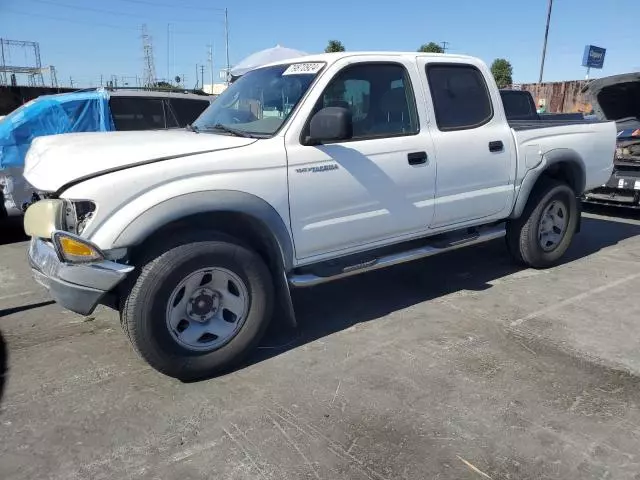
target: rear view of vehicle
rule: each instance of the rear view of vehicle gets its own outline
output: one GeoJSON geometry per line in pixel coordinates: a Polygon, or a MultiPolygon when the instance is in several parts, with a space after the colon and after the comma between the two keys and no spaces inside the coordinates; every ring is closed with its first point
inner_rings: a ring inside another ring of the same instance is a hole
{"type": "Polygon", "coordinates": [[[599,118],[611,120],[615,120],[618,132],[616,153],[613,170],[610,178],[604,185],[586,193],[585,198],[587,202],[599,203],[636,208],[640,208],[640,73],[631,73],[598,79],[590,83],[587,88],[596,114],[599,118]]]}

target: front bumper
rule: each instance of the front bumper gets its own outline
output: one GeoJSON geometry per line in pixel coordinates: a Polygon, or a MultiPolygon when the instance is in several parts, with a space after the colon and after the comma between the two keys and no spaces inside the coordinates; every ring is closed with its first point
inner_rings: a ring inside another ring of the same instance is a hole
{"type": "Polygon", "coordinates": [[[84,315],[91,314],[103,297],[125,279],[134,267],[106,260],[91,263],[77,264],[72,264],[61,261],[52,242],[37,238],[32,238],[29,250],[29,261],[36,281],[48,289],[54,300],[68,310],[84,315]]]}
{"type": "Polygon", "coordinates": [[[596,203],[617,206],[624,206],[632,208],[640,208],[640,165],[620,164],[622,165],[615,165],[612,175],[606,184],[591,191],[585,193],[583,200],[590,203],[596,203]]]}

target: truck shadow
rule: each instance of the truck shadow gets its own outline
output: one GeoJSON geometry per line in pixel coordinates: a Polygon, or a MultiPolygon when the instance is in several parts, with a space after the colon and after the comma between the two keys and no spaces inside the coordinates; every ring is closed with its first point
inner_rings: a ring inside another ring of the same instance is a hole
{"type": "MultiPolygon", "coordinates": [[[[373,321],[393,312],[462,290],[483,291],[491,288],[494,281],[523,269],[511,261],[503,241],[497,240],[489,243],[362,275],[316,287],[294,291],[294,301],[298,323],[298,329],[287,329],[276,318],[260,346],[240,368],[263,361],[287,351],[361,323],[373,321]]],[[[567,253],[563,263],[569,263],[586,257],[629,238],[640,235],[640,224],[630,223],[613,219],[583,218],[582,230],[567,253]]]]}

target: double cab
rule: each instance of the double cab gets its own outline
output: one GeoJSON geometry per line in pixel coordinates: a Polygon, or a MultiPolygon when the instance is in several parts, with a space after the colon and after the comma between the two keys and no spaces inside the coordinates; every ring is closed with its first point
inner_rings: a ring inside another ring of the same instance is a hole
{"type": "Polygon", "coordinates": [[[124,330],[138,353],[160,372],[183,379],[201,378],[231,367],[256,345],[276,310],[278,316],[295,324],[291,291],[502,237],[515,261],[534,268],[546,268],[559,262],[580,226],[579,195],[604,183],[610,176],[616,145],[616,126],[612,122],[507,120],[499,91],[486,64],[469,56],[394,52],[347,52],[310,56],[263,66],[238,78],[188,129],[171,131],[87,133],[37,138],[27,154],[25,173],[28,182],[49,197],[30,206],[25,215],[25,229],[32,238],[28,255],[36,278],[62,306],[86,316],[100,303],[118,309],[124,330]]]}

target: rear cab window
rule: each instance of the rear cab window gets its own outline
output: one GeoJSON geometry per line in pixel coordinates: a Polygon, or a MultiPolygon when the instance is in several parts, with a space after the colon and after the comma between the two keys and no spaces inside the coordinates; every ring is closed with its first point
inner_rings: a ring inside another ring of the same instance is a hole
{"type": "Polygon", "coordinates": [[[435,112],[437,126],[440,131],[452,131],[477,128],[489,122],[493,117],[494,113],[490,94],[483,75],[481,71],[473,65],[463,64],[426,64],[426,72],[435,112]]]}
{"type": "Polygon", "coordinates": [[[532,119],[537,118],[537,114],[533,100],[530,93],[526,91],[508,90],[503,90],[500,92],[507,120],[528,119],[532,119]]]}

